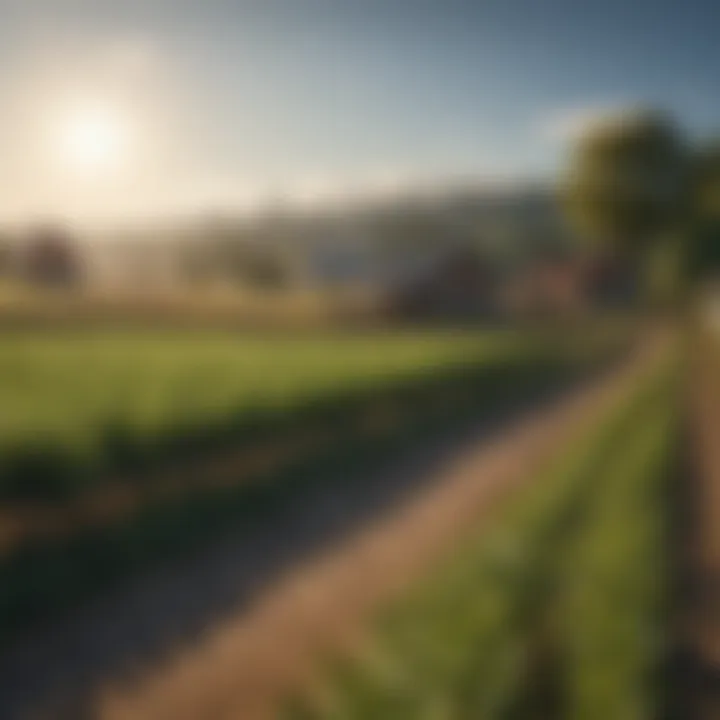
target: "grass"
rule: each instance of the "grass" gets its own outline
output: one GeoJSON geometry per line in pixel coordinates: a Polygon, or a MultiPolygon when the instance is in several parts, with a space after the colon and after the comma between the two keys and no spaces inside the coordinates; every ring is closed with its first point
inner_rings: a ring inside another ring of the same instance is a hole
{"type": "Polygon", "coordinates": [[[657,716],[658,687],[654,683],[666,645],[662,630],[668,579],[663,541],[666,531],[665,482],[668,472],[668,434],[672,421],[666,408],[659,407],[655,417],[648,418],[645,426],[636,431],[634,442],[614,458],[607,472],[603,492],[599,494],[585,525],[577,535],[567,588],[561,611],[566,658],[569,716],[590,720],[610,717],[639,720],[657,716]]]}
{"type": "Polygon", "coordinates": [[[671,382],[665,366],[582,442],[573,446],[532,488],[512,504],[447,566],[384,614],[370,643],[354,658],[344,660],[330,669],[325,691],[313,698],[292,698],[286,717],[342,720],[522,718],[652,718],[654,675],[664,651],[659,631],[665,592],[663,558],[666,465],[672,446],[671,382]]]}
{"type": "Polygon", "coordinates": [[[0,498],[56,499],[71,496],[117,472],[135,473],[172,460],[181,461],[188,455],[207,453],[257,439],[257,433],[293,425],[315,413],[344,413],[358,399],[397,389],[423,387],[450,377],[462,377],[522,363],[528,369],[560,351],[518,332],[373,334],[358,336],[265,336],[216,332],[84,332],[72,334],[7,334],[0,339],[0,498]]]}

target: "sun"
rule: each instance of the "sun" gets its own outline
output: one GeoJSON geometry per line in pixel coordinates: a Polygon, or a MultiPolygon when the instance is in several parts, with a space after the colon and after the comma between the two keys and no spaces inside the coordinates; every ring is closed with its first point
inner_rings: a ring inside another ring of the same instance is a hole
{"type": "Polygon", "coordinates": [[[119,111],[108,106],[96,105],[75,107],[66,113],[58,124],[57,143],[60,158],[67,168],[78,171],[95,173],[115,170],[122,162],[128,149],[128,129],[127,122],[119,111]]]}

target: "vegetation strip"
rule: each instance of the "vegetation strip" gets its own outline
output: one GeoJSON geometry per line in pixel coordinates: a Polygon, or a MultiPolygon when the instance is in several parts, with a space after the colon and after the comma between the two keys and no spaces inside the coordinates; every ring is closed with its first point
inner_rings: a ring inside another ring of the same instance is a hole
{"type": "Polygon", "coordinates": [[[667,478],[672,467],[672,436],[674,415],[666,384],[647,404],[648,408],[642,423],[634,430],[630,439],[619,447],[603,478],[603,491],[598,493],[587,519],[576,537],[566,581],[566,596],[558,608],[560,634],[565,645],[564,667],[566,671],[567,716],[587,718],[652,718],[658,715],[659,688],[655,683],[668,647],[663,628],[670,585],[666,543],[668,512],[667,478]]]}

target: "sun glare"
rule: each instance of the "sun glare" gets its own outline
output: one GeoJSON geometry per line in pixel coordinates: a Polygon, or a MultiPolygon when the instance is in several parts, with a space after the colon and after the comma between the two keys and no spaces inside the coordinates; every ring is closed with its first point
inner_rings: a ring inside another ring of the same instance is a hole
{"type": "Polygon", "coordinates": [[[122,116],[111,108],[101,107],[85,107],[75,109],[64,118],[60,125],[58,144],[63,163],[68,167],[75,170],[97,172],[114,170],[122,161],[127,150],[127,126],[122,116]]]}

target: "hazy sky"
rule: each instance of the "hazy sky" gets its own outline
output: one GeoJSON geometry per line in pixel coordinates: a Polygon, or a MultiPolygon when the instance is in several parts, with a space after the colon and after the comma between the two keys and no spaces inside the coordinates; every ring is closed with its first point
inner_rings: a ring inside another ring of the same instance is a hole
{"type": "Polygon", "coordinates": [[[590,114],[631,102],[656,104],[675,112],[692,132],[704,133],[720,127],[720,51],[716,43],[720,11],[712,0],[289,0],[0,0],[0,215],[56,213],[87,216],[242,203],[267,193],[318,196],[366,188],[378,191],[399,184],[469,177],[506,178],[548,175],[559,163],[567,133],[590,114]]]}

